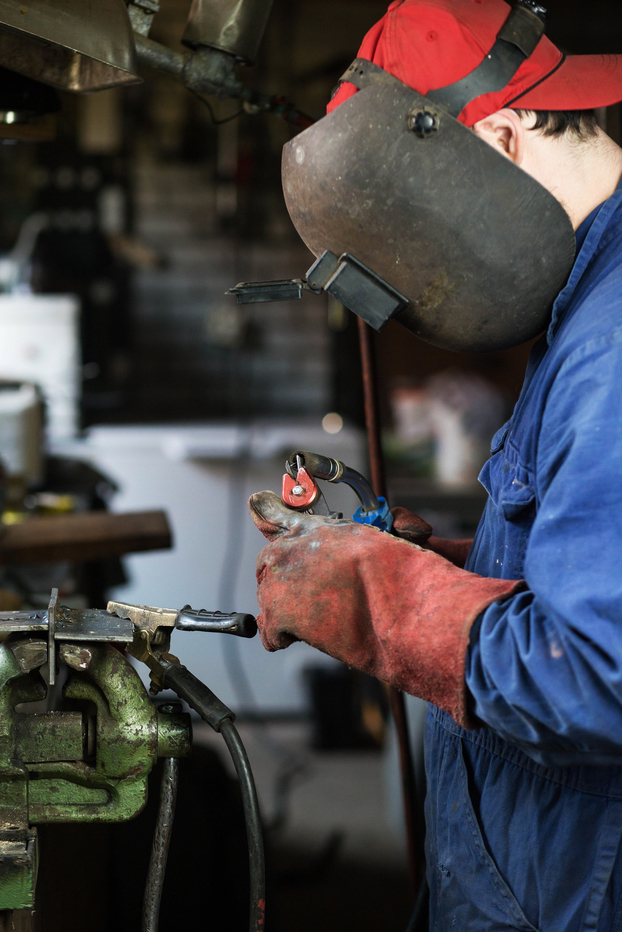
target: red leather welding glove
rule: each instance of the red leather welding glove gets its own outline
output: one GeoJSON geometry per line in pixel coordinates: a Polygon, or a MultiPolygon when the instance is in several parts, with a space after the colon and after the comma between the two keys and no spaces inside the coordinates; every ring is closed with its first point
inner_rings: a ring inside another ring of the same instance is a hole
{"type": "Polygon", "coordinates": [[[394,520],[393,533],[400,537],[436,553],[448,560],[458,567],[463,568],[473,542],[472,539],[452,540],[433,536],[431,526],[421,518],[412,512],[401,507],[391,509],[394,520]]]}
{"type": "Polygon", "coordinates": [[[258,619],[261,638],[267,650],[276,651],[300,639],[349,665],[440,706],[466,727],[472,726],[468,713],[464,667],[470,629],[477,616],[494,601],[505,599],[524,588],[524,583],[484,578],[458,568],[435,553],[407,541],[348,520],[337,520],[293,512],[272,491],[253,494],[249,503],[254,522],[270,542],[257,557],[258,599],[262,613],[258,619]]]}

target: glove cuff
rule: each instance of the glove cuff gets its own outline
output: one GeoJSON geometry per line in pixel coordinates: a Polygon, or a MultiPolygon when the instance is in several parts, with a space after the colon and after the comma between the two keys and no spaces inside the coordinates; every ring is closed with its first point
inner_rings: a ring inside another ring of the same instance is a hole
{"type": "Polygon", "coordinates": [[[496,601],[503,601],[526,589],[525,582],[485,578],[457,568],[429,550],[420,554],[418,601],[413,615],[405,619],[399,634],[395,626],[383,646],[384,676],[392,685],[432,703],[450,714],[458,724],[468,729],[479,727],[469,711],[465,671],[471,628],[480,614],[496,601]],[[427,557],[428,569],[423,564],[427,557]]]}

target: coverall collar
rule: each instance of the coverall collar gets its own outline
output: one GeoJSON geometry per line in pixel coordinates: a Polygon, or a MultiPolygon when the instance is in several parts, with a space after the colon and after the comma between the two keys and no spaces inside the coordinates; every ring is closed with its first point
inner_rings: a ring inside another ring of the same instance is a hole
{"type": "Polygon", "coordinates": [[[567,284],[557,297],[553,306],[552,319],[547,334],[547,341],[550,346],[561,324],[564,314],[590,262],[598,249],[602,236],[608,226],[613,215],[622,201],[622,178],[617,189],[611,197],[600,205],[585,219],[576,232],[577,244],[577,256],[567,284]]]}

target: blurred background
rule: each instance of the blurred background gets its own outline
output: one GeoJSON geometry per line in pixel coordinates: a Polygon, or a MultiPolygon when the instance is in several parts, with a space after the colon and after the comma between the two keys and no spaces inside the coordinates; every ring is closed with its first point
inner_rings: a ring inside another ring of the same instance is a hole
{"type": "MultiPolygon", "coordinates": [[[[46,605],[53,585],[68,606],[104,606],[107,599],[179,608],[183,605],[256,614],[254,565],[263,540],[248,517],[246,499],[254,490],[280,488],[285,457],[297,448],[322,452],[368,473],[357,327],[355,317],[333,298],[306,295],[301,302],[238,306],[226,290],[240,281],[302,277],[313,260],[290,224],[280,188],[280,148],[299,130],[272,115],[241,109],[237,100],[201,99],[167,75],[144,68],[142,84],[84,95],[62,93],[54,137],[46,141],[0,139],[0,454],[3,527],[20,527],[37,518],[97,513],[127,514],[165,512],[171,531],[91,556],[74,547],[62,561],[38,552],[0,563],[0,608],[46,605]]],[[[266,654],[259,642],[180,632],[172,647],[183,662],[237,712],[256,774],[267,829],[270,885],[269,932],[405,930],[412,903],[407,877],[395,744],[382,687],[299,643],[280,654],[266,654]]],[[[421,513],[441,536],[472,536],[485,500],[477,479],[494,434],[509,416],[520,389],[530,346],[487,355],[453,354],[427,345],[391,322],[381,334],[374,334],[390,500],[421,513]]],[[[245,927],[244,832],[231,773],[216,740],[197,724],[198,753],[185,771],[186,802],[177,824],[161,928],[190,928],[204,916],[204,876],[215,878],[213,928],[234,932],[245,927]]],[[[299,110],[317,119],[367,30],[387,9],[378,0],[276,0],[254,68],[243,68],[247,86],[294,101],[299,110]]],[[[49,831],[46,845],[69,859],[79,850],[84,872],[94,878],[106,866],[106,881],[59,913],[59,928],[80,930],[85,911],[94,930],[138,928],[134,890],[141,887],[153,817],[151,809],[124,829],[49,831]]],[[[622,16],[615,0],[549,0],[549,36],[571,52],[619,52],[622,47],[622,16]]],[[[191,0],[162,0],[149,36],[179,52],[191,0]]],[[[330,507],[350,515],[359,504],[346,489],[328,487],[330,507]]],[[[602,125],[619,143],[621,115],[618,106],[600,114],[602,125]]],[[[59,880],[52,867],[42,870],[42,897],[57,897],[59,880]]],[[[415,733],[423,710],[409,702],[415,733]]]]}

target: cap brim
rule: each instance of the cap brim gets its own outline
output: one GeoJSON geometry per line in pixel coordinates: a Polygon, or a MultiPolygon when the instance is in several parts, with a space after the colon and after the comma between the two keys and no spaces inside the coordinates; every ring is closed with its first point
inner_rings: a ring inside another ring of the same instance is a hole
{"type": "Polygon", "coordinates": [[[567,57],[554,73],[511,103],[512,108],[539,110],[576,110],[593,109],[610,106],[622,101],[622,55],[576,55],[567,57]]]}

